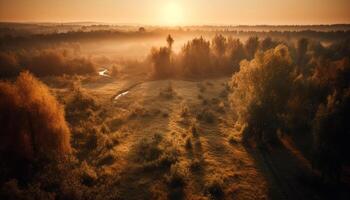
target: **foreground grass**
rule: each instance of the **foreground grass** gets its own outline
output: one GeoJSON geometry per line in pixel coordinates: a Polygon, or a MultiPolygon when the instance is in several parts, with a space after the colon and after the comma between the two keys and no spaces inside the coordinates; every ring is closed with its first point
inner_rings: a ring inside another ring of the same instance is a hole
{"type": "Polygon", "coordinates": [[[116,101],[111,100],[116,91],[112,92],[112,88],[121,90],[132,83],[124,81],[105,83],[92,87],[90,83],[80,86],[70,86],[65,89],[57,89],[53,90],[60,101],[65,104],[66,114],[72,133],[72,142],[75,158],[67,164],[52,167],[43,174],[35,178],[29,186],[22,186],[15,182],[8,182],[4,189],[16,190],[20,195],[39,194],[45,199],[55,198],[62,199],[72,198],[77,199],[225,199],[263,199],[267,197],[267,184],[263,176],[256,168],[253,160],[241,144],[239,130],[232,128],[235,123],[234,113],[230,108],[225,95],[227,91],[226,78],[200,82],[178,81],[152,81],[137,85],[126,95],[116,101]],[[52,185],[50,189],[38,183],[52,185]],[[62,178],[64,174],[69,174],[69,178],[62,178]],[[257,187],[256,182],[260,183],[257,187]]]}

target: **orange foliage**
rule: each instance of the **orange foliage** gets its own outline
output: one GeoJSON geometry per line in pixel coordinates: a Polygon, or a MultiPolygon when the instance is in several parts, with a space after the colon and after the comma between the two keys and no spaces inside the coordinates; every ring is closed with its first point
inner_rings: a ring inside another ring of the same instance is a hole
{"type": "Polygon", "coordinates": [[[16,159],[25,159],[32,160],[40,158],[57,159],[71,152],[70,139],[70,131],[64,117],[64,111],[62,107],[50,93],[47,87],[28,72],[22,72],[14,83],[0,82],[0,126],[2,130],[0,134],[0,153],[12,153],[9,155],[15,155],[16,159]]]}

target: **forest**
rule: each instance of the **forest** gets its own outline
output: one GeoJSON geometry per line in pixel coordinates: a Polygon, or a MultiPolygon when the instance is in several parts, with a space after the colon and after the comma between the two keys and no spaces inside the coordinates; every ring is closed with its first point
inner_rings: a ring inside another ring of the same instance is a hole
{"type": "Polygon", "coordinates": [[[347,143],[350,139],[350,43],[349,25],[309,26],[209,26],[172,28],[154,27],[91,25],[29,25],[0,23],[0,199],[348,199],[350,195],[350,148],[347,143]]]}

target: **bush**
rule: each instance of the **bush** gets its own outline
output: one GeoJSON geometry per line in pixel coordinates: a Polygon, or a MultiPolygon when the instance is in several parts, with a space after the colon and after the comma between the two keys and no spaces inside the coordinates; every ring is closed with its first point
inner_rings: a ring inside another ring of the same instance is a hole
{"type": "Polygon", "coordinates": [[[190,132],[192,133],[193,137],[198,137],[199,133],[198,135],[198,130],[196,125],[194,124],[192,124],[190,128],[190,132]]]}
{"type": "Polygon", "coordinates": [[[177,161],[178,152],[173,145],[169,141],[165,141],[161,135],[156,133],[152,139],[153,140],[145,139],[140,141],[136,146],[136,155],[138,155],[137,161],[143,166],[140,167],[144,170],[149,170],[169,168],[171,165],[177,161]]]}
{"type": "Polygon", "coordinates": [[[183,103],[182,105],[181,103],[181,112],[180,110],[181,117],[183,117],[184,118],[189,116],[190,115],[190,111],[188,106],[187,105],[183,103]]]}
{"type": "Polygon", "coordinates": [[[224,194],[224,182],[222,178],[216,175],[217,176],[210,177],[206,184],[205,185],[206,192],[213,198],[215,199],[219,199],[223,198],[224,194]]]}
{"type": "Polygon", "coordinates": [[[207,123],[211,123],[210,124],[215,122],[215,116],[213,112],[211,110],[207,109],[202,109],[197,115],[197,119],[203,121],[207,123]]]}
{"type": "Polygon", "coordinates": [[[5,82],[0,82],[0,125],[2,129],[1,133],[0,150],[2,155],[11,155],[11,159],[28,160],[32,161],[39,158],[52,159],[56,159],[61,158],[71,152],[70,139],[70,131],[64,117],[64,112],[63,108],[50,93],[47,87],[28,72],[22,72],[13,84],[5,82]]]}
{"type": "Polygon", "coordinates": [[[191,161],[190,166],[190,170],[193,172],[197,172],[201,170],[202,168],[202,164],[201,160],[197,159],[193,159],[195,160],[191,161]]]}
{"type": "Polygon", "coordinates": [[[70,123],[75,124],[79,122],[83,122],[81,121],[89,119],[100,106],[96,100],[93,96],[89,94],[78,86],[77,87],[73,87],[69,96],[68,97],[67,96],[65,109],[67,114],[67,119],[70,123]]]}
{"type": "Polygon", "coordinates": [[[171,165],[170,171],[168,176],[166,176],[167,184],[168,182],[169,186],[174,188],[183,187],[185,184],[186,183],[185,180],[187,172],[186,171],[179,163],[174,163],[176,164],[171,165]]]}
{"type": "Polygon", "coordinates": [[[191,137],[188,137],[186,140],[185,147],[187,150],[191,150],[192,148],[192,142],[191,137]]]}

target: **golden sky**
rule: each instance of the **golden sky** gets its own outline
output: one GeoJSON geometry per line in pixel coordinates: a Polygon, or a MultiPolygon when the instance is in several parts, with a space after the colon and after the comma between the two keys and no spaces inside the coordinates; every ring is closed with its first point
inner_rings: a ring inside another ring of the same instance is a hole
{"type": "Polygon", "coordinates": [[[257,24],[321,24],[344,23],[350,23],[350,0],[0,0],[0,21],[37,22],[75,22],[82,21],[97,22],[120,23],[133,23],[149,25],[201,25],[205,24],[218,25],[257,24]]]}

